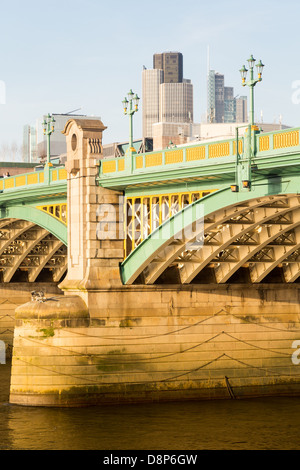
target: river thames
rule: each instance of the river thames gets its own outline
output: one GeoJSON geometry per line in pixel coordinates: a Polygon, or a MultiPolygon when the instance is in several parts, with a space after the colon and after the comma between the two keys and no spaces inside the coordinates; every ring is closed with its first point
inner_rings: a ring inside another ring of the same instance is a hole
{"type": "Polygon", "coordinates": [[[0,450],[159,450],[299,450],[300,398],[288,397],[241,400],[226,400],[168,403],[156,403],[152,404],[77,408],[53,408],[25,407],[9,404],[10,364],[0,365],[0,450]]]}

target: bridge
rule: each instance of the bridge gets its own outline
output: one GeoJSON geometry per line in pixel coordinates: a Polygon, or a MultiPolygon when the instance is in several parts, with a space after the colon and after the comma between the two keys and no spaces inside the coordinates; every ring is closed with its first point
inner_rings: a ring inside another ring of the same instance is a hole
{"type": "Polygon", "coordinates": [[[300,374],[291,359],[299,340],[300,218],[300,154],[299,127],[264,134],[255,126],[247,126],[243,135],[237,133],[235,138],[203,142],[142,154],[129,150],[125,157],[102,159],[102,133],[106,129],[101,121],[73,120],[66,123],[67,157],[66,166],[2,180],[0,233],[2,237],[0,259],[4,283],[12,283],[22,274],[31,285],[45,278],[57,281],[63,295],[37,299],[16,308],[10,401],[17,404],[56,406],[77,406],[82,404],[235,397],[287,394],[299,395],[300,374]]]}
{"type": "MultiPolygon", "coordinates": [[[[262,134],[258,129],[249,127],[243,137],[206,142],[141,154],[133,153],[124,157],[100,160],[97,163],[99,170],[96,178],[98,186],[123,193],[119,211],[124,212],[124,251],[120,277],[125,285],[133,284],[213,282],[224,283],[237,279],[255,283],[265,281],[271,274],[284,282],[294,282],[300,277],[299,238],[299,200],[298,196],[300,164],[299,128],[262,134]]],[[[67,170],[63,167],[49,169],[50,178],[45,178],[43,170],[0,180],[1,229],[0,266],[3,282],[19,279],[34,282],[41,278],[60,282],[67,270],[67,170]]]]}
{"type": "Polygon", "coordinates": [[[103,161],[100,168],[99,184],[106,188],[123,191],[125,196],[125,258],[121,266],[122,279],[125,284],[140,283],[151,284],[155,283],[229,282],[235,278],[255,283],[265,281],[270,273],[286,282],[295,282],[300,275],[299,252],[299,162],[300,152],[298,128],[261,134],[257,127],[248,127],[244,137],[213,142],[195,144],[142,155],[134,154],[128,157],[103,161]]]}

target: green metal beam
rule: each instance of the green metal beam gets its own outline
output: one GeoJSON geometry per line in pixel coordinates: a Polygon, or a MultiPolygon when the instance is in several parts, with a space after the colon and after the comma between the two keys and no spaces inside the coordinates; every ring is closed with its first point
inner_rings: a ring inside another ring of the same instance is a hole
{"type": "Polygon", "coordinates": [[[61,241],[67,246],[67,228],[64,224],[54,217],[46,213],[31,206],[27,205],[11,205],[4,207],[0,207],[0,219],[8,218],[26,220],[32,222],[41,227],[46,229],[61,241]]]}

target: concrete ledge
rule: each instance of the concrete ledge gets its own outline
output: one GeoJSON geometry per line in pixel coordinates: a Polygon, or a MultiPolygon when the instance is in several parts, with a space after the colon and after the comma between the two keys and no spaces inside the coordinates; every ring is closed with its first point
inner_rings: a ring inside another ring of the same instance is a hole
{"type": "Polygon", "coordinates": [[[16,320],[28,320],[33,319],[40,320],[71,319],[69,320],[84,319],[89,319],[89,312],[85,303],[81,297],[73,295],[75,296],[58,296],[41,301],[31,301],[16,308],[15,315],[16,320]]]}
{"type": "Polygon", "coordinates": [[[65,389],[61,393],[57,391],[40,393],[21,392],[13,391],[10,395],[10,403],[25,406],[64,407],[75,407],[111,405],[174,402],[202,400],[246,399],[266,397],[293,396],[299,396],[299,382],[292,382],[288,384],[277,383],[260,385],[256,384],[242,387],[233,387],[231,395],[228,390],[224,381],[224,385],[219,382],[215,386],[211,386],[207,388],[192,382],[188,388],[186,384],[172,388],[171,384],[166,383],[164,388],[155,389],[155,384],[150,385],[148,389],[143,385],[119,385],[109,386],[73,387],[69,389],[65,389]]]}

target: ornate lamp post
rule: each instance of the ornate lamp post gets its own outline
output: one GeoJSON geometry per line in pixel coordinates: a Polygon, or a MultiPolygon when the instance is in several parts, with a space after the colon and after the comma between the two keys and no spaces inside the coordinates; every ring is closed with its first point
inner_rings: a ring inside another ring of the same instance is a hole
{"type": "Polygon", "coordinates": [[[250,79],[246,82],[247,73],[248,71],[244,65],[240,70],[243,86],[247,85],[250,89],[250,99],[249,122],[248,128],[244,140],[245,144],[243,158],[241,159],[238,152],[238,127],[237,132],[236,144],[237,148],[236,173],[236,183],[231,188],[234,192],[238,191],[240,187],[245,190],[251,190],[251,161],[256,151],[256,142],[255,135],[258,130],[254,122],[254,87],[258,82],[262,81],[262,72],[264,65],[260,60],[256,65],[258,74],[258,78],[254,78],[254,66],[256,61],[252,54],[248,60],[250,75],[250,79]]]}
{"type": "Polygon", "coordinates": [[[247,85],[250,89],[250,125],[253,126],[254,124],[254,87],[258,82],[262,81],[262,72],[264,65],[263,63],[262,65],[261,59],[256,65],[258,74],[258,78],[254,80],[254,67],[256,59],[253,58],[252,54],[248,60],[250,75],[250,80],[246,82],[246,78],[248,70],[246,68],[244,64],[240,71],[242,79],[242,85],[245,86],[247,85]]]}
{"type": "Polygon", "coordinates": [[[44,168],[45,174],[45,182],[49,184],[50,182],[50,168],[52,165],[50,161],[50,137],[51,135],[54,131],[54,125],[55,119],[49,114],[48,114],[46,119],[44,120],[42,126],[43,124],[44,135],[46,135],[47,139],[47,161],[44,168]]]}
{"type": "Polygon", "coordinates": [[[131,89],[127,95],[128,97],[128,101],[126,97],[125,97],[123,101],[122,100],[124,110],[124,114],[129,116],[129,154],[131,157],[132,153],[136,150],[133,147],[133,117],[134,113],[138,111],[138,103],[140,99],[136,93],[135,96],[133,92],[131,89]]]}

